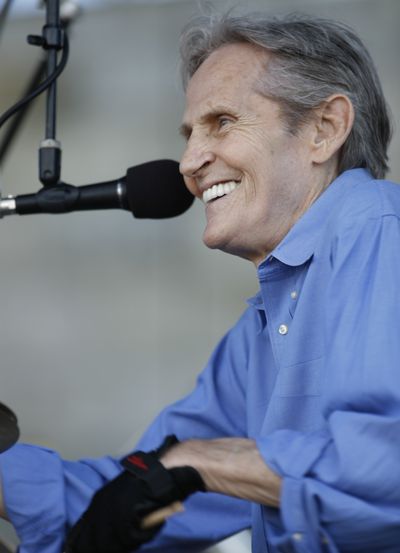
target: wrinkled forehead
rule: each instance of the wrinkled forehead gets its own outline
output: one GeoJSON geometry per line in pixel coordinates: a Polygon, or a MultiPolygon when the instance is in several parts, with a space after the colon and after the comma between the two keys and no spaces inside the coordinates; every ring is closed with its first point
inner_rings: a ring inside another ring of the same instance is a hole
{"type": "Polygon", "coordinates": [[[191,111],[200,105],[211,102],[216,98],[223,101],[233,97],[237,100],[249,90],[255,90],[257,84],[265,73],[270,56],[263,48],[246,43],[235,43],[222,46],[216,50],[202,63],[189,81],[186,92],[186,106],[184,119],[189,117],[191,111]]]}

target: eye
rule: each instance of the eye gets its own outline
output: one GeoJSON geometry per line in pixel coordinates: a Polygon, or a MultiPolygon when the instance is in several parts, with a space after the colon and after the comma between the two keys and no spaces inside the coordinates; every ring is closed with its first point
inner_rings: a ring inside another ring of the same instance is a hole
{"type": "Polygon", "coordinates": [[[225,115],[222,115],[218,117],[218,128],[221,129],[225,127],[232,122],[231,118],[225,115]]]}

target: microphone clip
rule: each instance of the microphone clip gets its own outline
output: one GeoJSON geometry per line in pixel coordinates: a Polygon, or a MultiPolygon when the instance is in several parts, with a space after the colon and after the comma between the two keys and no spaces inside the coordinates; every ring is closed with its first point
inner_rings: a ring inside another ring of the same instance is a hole
{"type": "Polygon", "coordinates": [[[60,183],[56,185],[44,187],[34,194],[23,195],[16,198],[15,196],[0,197],[0,219],[6,215],[21,214],[47,213],[52,214],[68,213],[76,209],[80,195],[79,188],[65,183],[60,183]]]}
{"type": "Polygon", "coordinates": [[[31,34],[27,36],[27,42],[31,45],[41,47],[46,50],[50,49],[61,50],[64,46],[64,31],[61,27],[53,25],[44,25],[42,29],[42,35],[33,35],[31,34]]]}

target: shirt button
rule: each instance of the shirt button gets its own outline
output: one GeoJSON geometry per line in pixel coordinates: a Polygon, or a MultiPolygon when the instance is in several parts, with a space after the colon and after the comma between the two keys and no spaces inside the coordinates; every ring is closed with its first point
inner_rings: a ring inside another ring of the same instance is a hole
{"type": "Polygon", "coordinates": [[[303,537],[303,534],[299,532],[296,532],[292,534],[292,536],[293,540],[298,542],[302,541],[303,537]]]}
{"type": "Polygon", "coordinates": [[[284,335],[286,335],[288,333],[288,329],[287,325],[283,324],[281,324],[278,329],[279,334],[284,335]]]}
{"type": "Polygon", "coordinates": [[[290,294],[290,295],[293,300],[297,299],[298,295],[297,291],[292,291],[290,294]]]}

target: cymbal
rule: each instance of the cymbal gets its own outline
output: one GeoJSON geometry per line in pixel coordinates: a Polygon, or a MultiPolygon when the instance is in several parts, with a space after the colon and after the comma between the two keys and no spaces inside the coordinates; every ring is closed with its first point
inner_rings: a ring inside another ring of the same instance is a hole
{"type": "Polygon", "coordinates": [[[17,418],[15,414],[8,407],[1,403],[0,404],[0,453],[3,452],[15,444],[19,437],[19,431],[17,418]]]}

